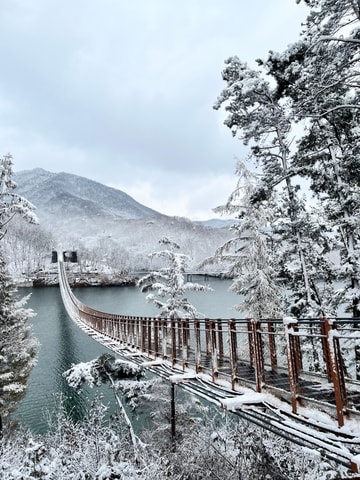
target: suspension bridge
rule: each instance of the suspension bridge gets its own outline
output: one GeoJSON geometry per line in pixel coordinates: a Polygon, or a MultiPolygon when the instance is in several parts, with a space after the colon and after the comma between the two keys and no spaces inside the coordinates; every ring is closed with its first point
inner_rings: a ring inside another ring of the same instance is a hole
{"type": "Polygon", "coordinates": [[[95,340],[122,357],[132,361],[156,374],[210,402],[298,444],[319,452],[319,458],[323,456],[347,467],[354,473],[360,473],[360,360],[359,356],[360,336],[359,319],[344,318],[286,319],[271,319],[256,321],[249,319],[172,319],[153,317],[128,316],[103,312],[88,307],[78,300],[69,286],[64,261],[58,260],[59,282],[63,302],[69,316],[84,331],[95,340]]]}

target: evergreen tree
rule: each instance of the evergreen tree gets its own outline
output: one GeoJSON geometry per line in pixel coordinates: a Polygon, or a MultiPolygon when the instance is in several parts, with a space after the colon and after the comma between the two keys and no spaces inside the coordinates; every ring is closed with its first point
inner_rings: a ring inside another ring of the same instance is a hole
{"type": "Polygon", "coordinates": [[[38,223],[37,218],[34,212],[35,207],[23,197],[15,193],[16,185],[12,178],[13,174],[12,166],[13,166],[12,156],[9,154],[5,154],[0,160],[0,241],[6,233],[7,226],[14,216],[18,214],[29,222],[34,224],[38,223]]]}
{"type": "Polygon", "coordinates": [[[31,334],[31,330],[27,323],[28,318],[32,317],[32,311],[23,307],[29,297],[25,297],[21,300],[17,301],[14,296],[16,292],[6,272],[6,266],[0,252],[0,428],[1,426],[1,418],[5,417],[15,409],[18,403],[24,396],[26,389],[26,383],[32,368],[35,363],[35,358],[38,346],[37,342],[31,334]]]}
{"type": "Polygon", "coordinates": [[[340,266],[333,269],[333,279],[342,280],[344,285],[333,298],[333,305],[335,309],[343,302],[350,307],[354,316],[359,317],[360,285],[360,252],[359,248],[360,232],[359,206],[360,202],[360,132],[358,127],[360,116],[359,97],[359,75],[360,24],[359,3],[352,0],[337,1],[333,0],[305,0],[311,9],[304,26],[300,41],[290,47],[282,54],[271,52],[266,62],[259,62],[276,81],[276,94],[291,101],[295,119],[304,125],[304,133],[298,144],[298,151],[294,158],[294,167],[298,174],[309,179],[311,188],[317,199],[321,202],[327,223],[327,228],[333,239],[333,248],[340,252],[340,266]]]}
{"type": "Polygon", "coordinates": [[[294,116],[291,103],[280,95],[278,89],[264,78],[264,71],[251,69],[236,57],[231,57],[225,62],[227,66],[222,73],[227,85],[217,100],[214,108],[219,109],[224,105],[229,114],[224,123],[231,129],[234,136],[239,135],[242,141],[251,148],[250,160],[255,162],[261,169],[261,179],[257,187],[251,194],[250,203],[268,208],[271,204],[274,214],[272,219],[271,228],[276,245],[279,271],[286,272],[287,288],[295,294],[295,303],[290,307],[297,316],[318,314],[324,310],[322,300],[318,293],[317,278],[310,273],[314,271],[313,261],[322,254],[326,240],[320,228],[315,223],[303,199],[299,194],[299,183],[298,172],[294,166],[293,135],[294,116]],[[311,243],[317,245],[312,251],[318,253],[314,256],[307,253],[309,249],[309,229],[312,235],[311,243]],[[291,264],[294,268],[288,268],[291,264]]]}
{"type": "MultiPolygon", "coordinates": [[[[30,328],[26,323],[32,312],[24,307],[28,297],[18,301],[15,296],[16,289],[12,286],[5,263],[2,245],[0,245],[0,431],[2,426],[2,419],[15,409],[18,402],[25,394],[27,380],[34,364],[37,348],[37,343],[30,333],[30,328]]],[[[12,155],[5,155],[0,160],[0,240],[6,233],[7,225],[15,215],[19,214],[33,224],[37,221],[34,212],[34,207],[22,197],[12,192],[16,185],[12,179],[12,155]]]]}
{"type": "Polygon", "coordinates": [[[270,227],[273,214],[270,201],[254,204],[251,200],[259,182],[259,176],[249,170],[242,161],[238,161],[236,172],[239,178],[236,190],[231,194],[226,205],[214,209],[223,214],[230,214],[239,220],[231,228],[235,235],[216,250],[214,256],[205,260],[202,265],[221,263],[223,267],[228,266],[224,274],[234,279],[231,288],[235,293],[244,296],[244,300],[235,306],[236,310],[243,311],[253,319],[260,319],[266,317],[275,317],[280,315],[282,299],[281,290],[273,265],[273,260],[269,246],[271,244],[272,234],[270,227]]]}
{"type": "Polygon", "coordinates": [[[199,312],[188,300],[185,296],[185,292],[190,290],[197,291],[207,291],[212,290],[208,287],[197,283],[189,282],[185,281],[186,270],[189,260],[188,256],[179,252],[180,247],[177,243],[172,241],[165,237],[158,242],[168,248],[154,253],[149,256],[152,258],[165,259],[166,264],[159,269],[151,272],[143,277],[137,282],[142,292],[158,292],[147,294],[147,301],[155,304],[160,310],[159,316],[172,319],[177,318],[195,318],[199,316],[199,312]]]}

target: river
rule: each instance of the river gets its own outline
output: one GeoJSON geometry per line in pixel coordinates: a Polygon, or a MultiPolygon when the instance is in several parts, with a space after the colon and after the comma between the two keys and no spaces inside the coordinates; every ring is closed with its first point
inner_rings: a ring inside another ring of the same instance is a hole
{"type": "MultiPolygon", "coordinates": [[[[25,427],[29,428],[35,433],[44,433],[48,427],[47,416],[57,408],[60,395],[63,399],[65,407],[72,414],[73,418],[80,418],[85,414],[87,405],[99,394],[103,394],[103,402],[109,405],[110,412],[116,408],[110,389],[106,386],[91,389],[87,387],[78,392],[69,387],[62,375],[73,363],[85,362],[93,359],[104,353],[109,351],[84,333],[68,316],[62,303],[60,291],[57,287],[42,287],[40,288],[19,288],[19,295],[23,296],[32,293],[27,306],[35,311],[37,315],[31,321],[34,333],[41,345],[38,356],[38,361],[30,376],[27,393],[19,405],[15,415],[25,427]]],[[[92,287],[74,289],[74,293],[83,303],[102,311],[127,315],[146,316],[155,316],[159,313],[155,306],[146,302],[146,296],[136,287],[92,287]]],[[[229,290],[232,281],[208,277],[194,276],[193,280],[201,283],[205,283],[214,290],[207,292],[188,292],[188,299],[199,311],[210,318],[240,318],[241,315],[232,308],[241,299],[229,290]]]]}

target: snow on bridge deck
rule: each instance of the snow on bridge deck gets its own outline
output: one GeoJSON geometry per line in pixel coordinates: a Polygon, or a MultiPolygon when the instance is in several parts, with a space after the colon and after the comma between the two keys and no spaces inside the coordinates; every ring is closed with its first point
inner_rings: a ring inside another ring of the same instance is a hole
{"type": "Polygon", "coordinates": [[[209,401],[298,444],[318,450],[319,454],[346,466],[354,472],[360,472],[360,390],[358,348],[360,340],[359,320],[349,319],[312,319],[303,320],[287,319],[283,320],[273,319],[256,322],[250,320],[194,319],[168,319],[117,315],[94,310],[81,303],[73,294],[68,283],[63,262],[59,262],[59,280],[63,302],[70,317],[91,337],[115,353],[140,365],[156,374],[209,401]]]}

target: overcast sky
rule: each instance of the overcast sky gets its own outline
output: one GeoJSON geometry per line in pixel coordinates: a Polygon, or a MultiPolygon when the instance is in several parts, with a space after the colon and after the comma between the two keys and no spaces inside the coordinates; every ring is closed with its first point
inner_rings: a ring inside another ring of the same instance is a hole
{"type": "Polygon", "coordinates": [[[0,88],[0,154],[13,153],[15,171],[40,167],[53,172],[66,172],[83,176],[123,190],[140,202],[165,214],[201,219],[215,217],[211,209],[224,203],[235,185],[235,157],[242,158],[247,154],[240,141],[233,138],[229,129],[223,126],[224,114],[211,108],[225,85],[220,77],[225,59],[235,54],[252,65],[254,58],[265,57],[269,49],[282,51],[288,44],[297,40],[307,9],[292,0],[0,0],[0,51],[1,65],[0,88]]]}

